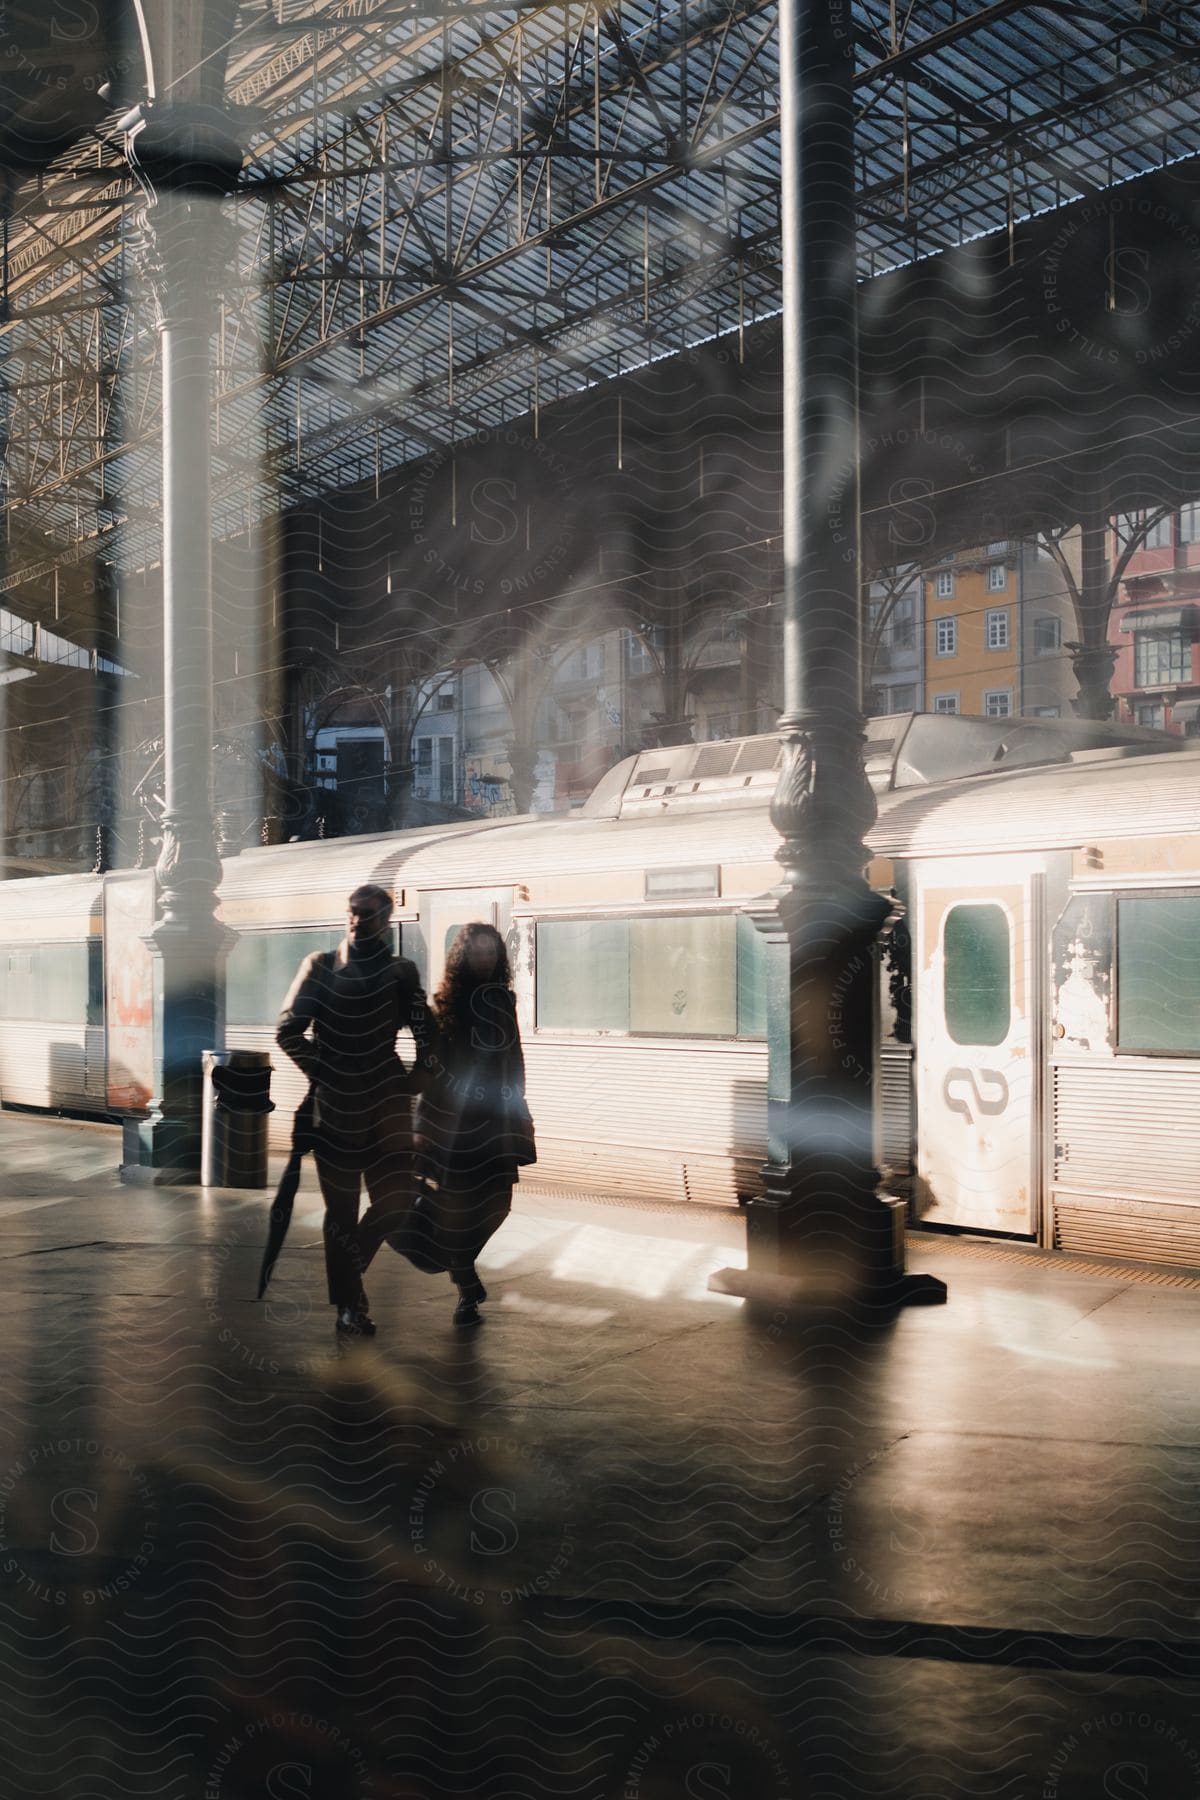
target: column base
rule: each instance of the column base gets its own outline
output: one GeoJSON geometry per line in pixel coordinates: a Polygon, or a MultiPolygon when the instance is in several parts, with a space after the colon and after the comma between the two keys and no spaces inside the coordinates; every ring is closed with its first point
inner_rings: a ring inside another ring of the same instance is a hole
{"type": "Polygon", "coordinates": [[[790,1207],[776,1195],[757,1198],[746,1206],[748,1267],[718,1269],[709,1279],[709,1290],[745,1298],[755,1306],[782,1312],[872,1314],[889,1316],[902,1306],[942,1304],[947,1298],[946,1284],[936,1277],[906,1271],[906,1203],[892,1195],[858,1196],[854,1210],[858,1218],[857,1230],[812,1232],[808,1241],[789,1224],[790,1207]]]}
{"type": "Polygon", "coordinates": [[[744,1298],[757,1308],[770,1306],[777,1313],[829,1312],[831,1306],[843,1306],[856,1312],[888,1314],[905,1306],[944,1304],[949,1296],[945,1282],[929,1274],[897,1271],[852,1292],[836,1292],[827,1281],[798,1274],[782,1274],[732,1267],[714,1271],[707,1284],[710,1291],[744,1298]]]}
{"type": "Polygon", "coordinates": [[[122,1160],[118,1170],[122,1184],[148,1187],[179,1186],[200,1186],[201,1148],[199,1134],[190,1124],[153,1117],[125,1118],[122,1123],[122,1160]]]}

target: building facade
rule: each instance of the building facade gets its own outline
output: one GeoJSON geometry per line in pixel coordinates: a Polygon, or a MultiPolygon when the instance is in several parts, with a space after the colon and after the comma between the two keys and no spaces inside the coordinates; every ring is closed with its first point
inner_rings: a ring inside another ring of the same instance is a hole
{"type": "Polygon", "coordinates": [[[1134,538],[1140,539],[1127,564],[1109,618],[1109,640],[1116,652],[1112,684],[1120,719],[1187,735],[1200,735],[1200,504],[1199,500],[1163,516],[1124,515],[1114,520],[1109,551],[1114,563],[1134,538]]]}
{"type": "MultiPolygon", "coordinates": [[[[924,693],[918,703],[922,710],[993,717],[1069,715],[1076,686],[1066,648],[1074,629],[1073,598],[1067,573],[1049,548],[1036,542],[1003,540],[955,553],[922,573],[924,693]]],[[[1078,533],[1062,543],[1072,577],[1077,579],[1078,533]]]]}
{"type": "Polygon", "coordinates": [[[924,609],[924,587],[920,565],[907,563],[871,582],[868,588],[864,656],[865,665],[864,704],[868,716],[903,713],[923,709],[925,650],[923,631],[924,609]]]}

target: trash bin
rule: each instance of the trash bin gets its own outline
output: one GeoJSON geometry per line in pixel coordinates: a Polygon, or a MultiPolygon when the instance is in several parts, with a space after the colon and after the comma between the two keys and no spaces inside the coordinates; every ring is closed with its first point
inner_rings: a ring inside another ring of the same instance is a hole
{"type": "Polygon", "coordinates": [[[238,1049],[221,1052],[207,1050],[202,1053],[203,1093],[201,1179],[203,1186],[263,1188],[268,1185],[268,1117],[274,1106],[269,1096],[271,1061],[267,1051],[238,1049]]]}

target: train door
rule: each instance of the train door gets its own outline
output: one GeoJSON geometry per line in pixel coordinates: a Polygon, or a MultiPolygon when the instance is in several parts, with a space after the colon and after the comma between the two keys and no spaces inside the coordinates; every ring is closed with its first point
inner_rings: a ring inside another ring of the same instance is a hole
{"type": "Polygon", "coordinates": [[[1044,1013],[1042,958],[1043,873],[1037,868],[1019,869],[1007,857],[1002,864],[927,863],[918,872],[915,944],[917,1153],[916,1212],[922,1220],[981,1230],[1033,1235],[1036,1228],[1040,1167],[1041,1023],[1044,1013]]]}
{"type": "Polygon", "coordinates": [[[425,978],[428,992],[435,992],[444,974],[446,954],[450,944],[462,925],[476,921],[492,924],[507,938],[512,918],[512,888],[428,890],[420,895],[420,907],[426,956],[425,978]]]}

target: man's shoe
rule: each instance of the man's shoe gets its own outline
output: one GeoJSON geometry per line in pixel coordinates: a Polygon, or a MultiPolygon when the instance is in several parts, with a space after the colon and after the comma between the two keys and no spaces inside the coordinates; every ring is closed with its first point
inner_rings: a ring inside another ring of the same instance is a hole
{"type": "Polygon", "coordinates": [[[373,1337],[377,1330],[375,1323],[366,1312],[355,1307],[343,1307],[338,1310],[335,1329],[338,1335],[348,1337],[373,1337]]]}

